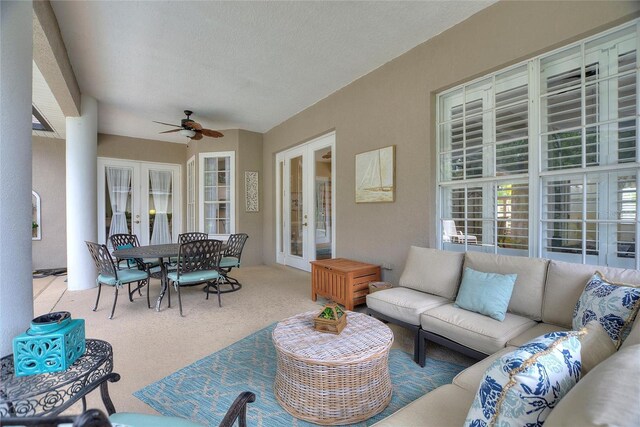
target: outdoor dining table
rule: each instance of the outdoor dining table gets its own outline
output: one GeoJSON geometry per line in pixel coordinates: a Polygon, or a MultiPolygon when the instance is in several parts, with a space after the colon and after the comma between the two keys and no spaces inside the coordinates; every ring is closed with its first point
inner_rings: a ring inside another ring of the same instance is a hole
{"type": "MultiPolygon", "coordinates": [[[[117,249],[112,252],[113,256],[119,259],[136,258],[146,259],[153,258],[158,258],[161,275],[160,278],[162,286],[161,292],[156,303],[156,311],[160,311],[162,301],[168,289],[168,270],[164,259],[174,258],[178,257],[180,244],[176,243],[151,245],[128,248],[117,249]]],[[[223,243],[221,249],[223,251],[227,249],[226,243],[223,243]]],[[[205,292],[209,289],[205,287],[205,292]]]]}

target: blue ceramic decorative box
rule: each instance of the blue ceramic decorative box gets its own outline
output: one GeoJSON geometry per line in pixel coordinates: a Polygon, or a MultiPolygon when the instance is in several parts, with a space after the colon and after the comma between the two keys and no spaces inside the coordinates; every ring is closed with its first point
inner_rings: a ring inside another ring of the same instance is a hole
{"type": "Polygon", "coordinates": [[[53,312],[33,319],[30,328],[24,333],[13,339],[13,352],[15,372],[15,376],[22,376],[54,372],[66,370],[70,366],[85,352],[85,323],[83,319],[71,319],[70,312],[53,312]]]}

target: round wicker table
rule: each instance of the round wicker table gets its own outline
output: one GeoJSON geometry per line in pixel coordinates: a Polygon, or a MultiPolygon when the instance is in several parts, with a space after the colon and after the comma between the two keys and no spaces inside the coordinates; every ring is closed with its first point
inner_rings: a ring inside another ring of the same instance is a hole
{"type": "Polygon", "coordinates": [[[277,370],[274,385],[275,396],[282,407],[295,417],[321,425],[336,425],[360,422],[380,413],[391,402],[392,388],[388,367],[389,350],[393,341],[392,331],[383,323],[367,315],[355,312],[347,312],[347,327],[338,335],[314,331],[313,320],[318,310],[297,315],[279,322],[273,332],[273,340],[277,355],[277,370]]]}

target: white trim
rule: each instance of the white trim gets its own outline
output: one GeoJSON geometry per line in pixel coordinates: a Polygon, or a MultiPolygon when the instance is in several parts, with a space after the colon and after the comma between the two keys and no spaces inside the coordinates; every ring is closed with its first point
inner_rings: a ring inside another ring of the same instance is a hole
{"type": "Polygon", "coordinates": [[[197,230],[196,225],[196,214],[197,210],[196,201],[197,175],[196,162],[195,154],[186,162],[187,178],[187,209],[186,216],[187,214],[186,232],[192,232],[197,230]]]}
{"type": "Polygon", "coordinates": [[[235,151],[226,151],[222,152],[209,152],[199,153],[198,183],[199,191],[199,198],[198,202],[199,208],[199,230],[206,233],[205,228],[204,208],[205,202],[204,198],[205,182],[204,171],[205,173],[205,159],[210,158],[220,158],[229,157],[229,163],[230,167],[229,176],[229,198],[228,202],[230,207],[229,218],[229,233],[221,234],[209,234],[209,238],[227,239],[230,234],[234,234],[236,229],[236,170],[235,151]]]}

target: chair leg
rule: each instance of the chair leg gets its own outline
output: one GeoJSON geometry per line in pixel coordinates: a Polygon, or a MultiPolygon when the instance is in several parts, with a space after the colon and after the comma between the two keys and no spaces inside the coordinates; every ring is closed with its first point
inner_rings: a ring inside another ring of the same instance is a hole
{"type": "Polygon", "coordinates": [[[101,292],[101,284],[99,281],[98,286],[98,292],[97,297],[94,308],[93,309],[94,313],[97,309],[99,300],[101,292]]]}
{"type": "Polygon", "coordinates": [[[425,366],[426,354],[426,338],[422,334],[418,333],[419,338],[417,339],[419,340],[418,361],[417,361],[420,366],[423,367],[425,366]]]}
{"type": "Polygon", "coordinates": [[[147,296],[148,308],[151,308],[150,301],[150,278],[148,278],[147,280],[146,278],[147,296]]]}
{"type": "MultiPolygon", "coordinates": [[[[218,299],[219,307],[221,307],[221,292],[220,290],[219,277],[216,282],[217,284],[216,288],[217,290],[217,295],[218,299]]],[[[207,295],[208,297],[208,292],[207,295]]]]}
{"type": "Polygon", "coordinates": [[[114,314],[115,309],[118,297],[118,289],[116,285],[115,288],[115,294],[114,301],[112,309],[111,314],[109,317],[109,319],[112,319],[114,314]]]}
{"type": "MultiPolygon", "coordinates": [[[[129,282],[128,285],[128,290],[129,298],[130,302],[133,302],[133,300],[131,288],[131,282],[129,282]]],[[[134,291],[135,293],[135,290],[134,291]]]]}
{"type": "Polygon", "coordinates": [[[168,308],[172,307],[171,306],[171,285],[168,281],[168,278],[167,280],[167,294],[168,308]]]}
{"type": "Polygon", "coordinates": [[[184,317],[183,314],[182,308],[181,297],[180,286],[178,285],[177,289],[179,304],[180,316],[184,317]]]}

